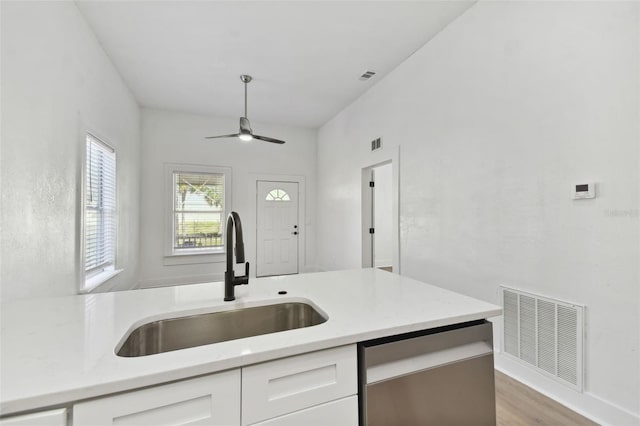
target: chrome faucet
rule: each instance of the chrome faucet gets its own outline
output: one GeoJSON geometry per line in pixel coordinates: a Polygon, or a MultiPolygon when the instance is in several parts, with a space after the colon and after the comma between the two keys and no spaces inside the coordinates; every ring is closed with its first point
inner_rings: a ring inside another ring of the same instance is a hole
{"type": "Polygon", "coordinates": [[[225,294],[224,301],[231,301],[235,300],[234,289],[235,285],[246,285],[249,281],[249,263],[245,261],[244,248],[241,223],[239,215],[235,212],[231,212],[227,217],[226,230],[226,258],[225,287],[225,294]],[[236,239],[235,254],[237,264],[245,263],[245,276],[234,277],[233,259],[234,255],[233,238],[233,233],[235,227],[235,235],[236,239]]]}

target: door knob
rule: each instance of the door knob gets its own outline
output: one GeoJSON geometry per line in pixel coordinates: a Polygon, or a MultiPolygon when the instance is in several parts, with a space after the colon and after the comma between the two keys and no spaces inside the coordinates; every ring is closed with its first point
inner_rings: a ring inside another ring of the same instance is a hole
{"type": "Polygon", "coordinates": [[[292,235],[298,235],[298,233],[299,232],[296,231],[292,232],[292,235]]]}

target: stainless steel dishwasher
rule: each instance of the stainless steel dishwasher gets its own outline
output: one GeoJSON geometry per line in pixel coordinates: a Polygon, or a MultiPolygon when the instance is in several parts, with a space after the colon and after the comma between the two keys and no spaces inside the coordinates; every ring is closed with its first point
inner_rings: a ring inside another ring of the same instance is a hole
{"type": "Polygon", "coordinates": [[[482,320],[397,336],[363,342],[358,345],[360,426],[395,426],[450,425],[463,426],[496,424],[494,371],[491,323],[482,320]]]}

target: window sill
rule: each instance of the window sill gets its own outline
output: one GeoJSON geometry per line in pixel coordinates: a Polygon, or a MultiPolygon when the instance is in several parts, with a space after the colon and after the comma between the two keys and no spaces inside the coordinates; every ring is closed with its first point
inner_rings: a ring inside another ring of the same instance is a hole
{"type": "Polygon", "coordinates": [[[225,252],[215,251],[217,252],[213,252],[191,251],[193,252],[188,252],[168,254],[164,256],[163,263],[166,266],[214,263],[223,263],[225,260],[225,252]]]}
{"type": "Polygon", "coordinates": [[[80,294],[84,294],[89,293],[112,278],[121,273],[124,269],[118,269],[110,268],[89,278],[85,279],[85,283],[82,289],[80,290],[80,294]]]}
{"type": "Polygon", "coordinates": [[[215,255],[219,254],[224,255],[226,252],[223,250],[210,250],[194,248],[189,248],[185,249],[180,249],[180,251],[170,253],[165,255],[165,257],[179,257],[183,256],[204,255],[215,255]]]}

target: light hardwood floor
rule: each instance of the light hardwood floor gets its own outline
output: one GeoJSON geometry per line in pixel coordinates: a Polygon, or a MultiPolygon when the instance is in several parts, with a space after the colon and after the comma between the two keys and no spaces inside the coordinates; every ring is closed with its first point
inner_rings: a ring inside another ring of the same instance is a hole
{"type": "Polygon", "coordinates": [[[553,400],[502,373],[495,371],[497,426],[539,425],[544,426],[568,426],[597,425],[597,424],[574,412],[553,400]]]}

